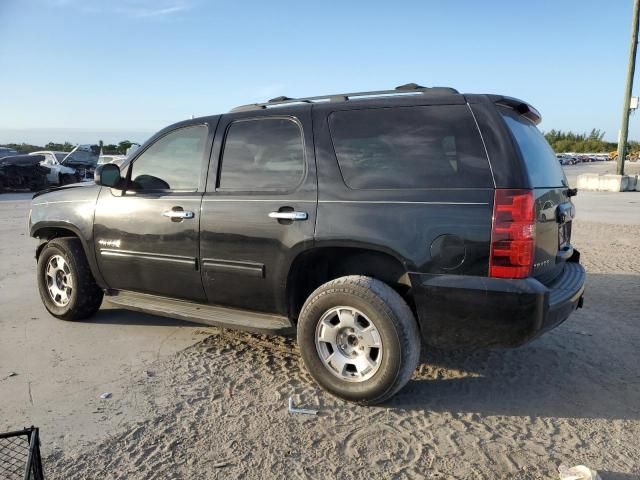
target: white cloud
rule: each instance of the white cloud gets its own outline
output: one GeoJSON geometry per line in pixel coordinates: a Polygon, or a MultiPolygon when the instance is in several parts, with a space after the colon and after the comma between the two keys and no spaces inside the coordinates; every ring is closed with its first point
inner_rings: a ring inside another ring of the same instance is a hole
{"type": "Polygon", "coordinates": [[[108,1],[102,0],[46,0],[47,3],[54,7],[78,10],[87,13],[114,13],[124,15],[133,18],[150,18],[169,17],[190,10],[193,6],[192,0],[112,0],[108,1]]]}

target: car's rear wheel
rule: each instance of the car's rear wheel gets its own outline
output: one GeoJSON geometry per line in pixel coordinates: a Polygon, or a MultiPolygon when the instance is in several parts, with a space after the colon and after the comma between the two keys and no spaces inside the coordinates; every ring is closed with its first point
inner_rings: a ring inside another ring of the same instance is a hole
{"type": "Polygon", "coordinates": [[[37,269],[39,293],[45,307],[53,316],[66,320],[79,320],[92,316],[99,308],[103,298],[103,292],[95,282],[79,238],[61,238],[48,241],[39,255],[37,269]]]}
{"type": "Polygon", "coordinates": [[[306,301],[299,318],[297,334],[303,360],[307,369],[319,385],[334,395],[347,400],[365,404],[373,404],[383,402],[392,396],[408,382],[419,360],[420,348],[420,335],[414,316],[405,301],[389,286],[378,280],[363,276],[346,276],[326,283],[313,292],[306,301]]]}

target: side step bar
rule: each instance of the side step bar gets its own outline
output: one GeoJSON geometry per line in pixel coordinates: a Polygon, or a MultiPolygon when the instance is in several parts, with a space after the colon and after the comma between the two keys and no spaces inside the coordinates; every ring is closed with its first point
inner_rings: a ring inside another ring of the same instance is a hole
{"type": "Polygon", "coordinates": [[[167,298],[148,294],[128,291],[109,290],[104,298],[115,305],[131,310],[214,326],[247,331],[255,333],[262,333],[278,335],[286,335],[293,334],[295,330],[294,325],[287,317],[253,312],[204,304],[183,300],[167,298]]]}

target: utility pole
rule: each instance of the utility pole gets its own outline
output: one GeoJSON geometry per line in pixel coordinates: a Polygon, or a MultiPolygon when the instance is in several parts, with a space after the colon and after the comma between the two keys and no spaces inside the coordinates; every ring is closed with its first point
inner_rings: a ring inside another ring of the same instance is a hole
{"type": "Polygon", "coordinates": [[[624,165],[626,154],[626,147],[628,136],[628,126],[630,110],[630,105],[635,67],[637,46],[638,42],[638,24],[640,8],[640,0],[634,0],[631,41],[628,65],[627,79],[624,100],[621,127],[618,144],[617,175],[624,175],[624,165]]]}

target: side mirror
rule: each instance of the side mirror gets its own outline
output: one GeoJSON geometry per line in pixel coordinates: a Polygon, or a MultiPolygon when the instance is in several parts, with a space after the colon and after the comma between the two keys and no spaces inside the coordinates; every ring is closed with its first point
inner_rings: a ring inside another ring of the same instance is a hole
{"type": "Polygon", "coordinates": [[[94,182],[98,185],[114,188],[121,188],[122,184],[122,179],[119,167],[114,164],[103,164],[97,166],[94,175],[94,182]]]}

